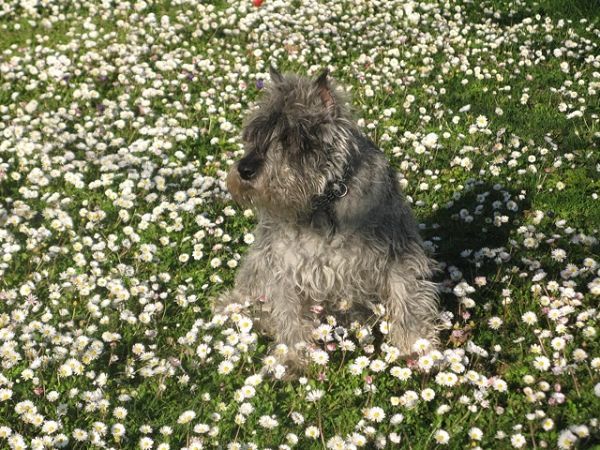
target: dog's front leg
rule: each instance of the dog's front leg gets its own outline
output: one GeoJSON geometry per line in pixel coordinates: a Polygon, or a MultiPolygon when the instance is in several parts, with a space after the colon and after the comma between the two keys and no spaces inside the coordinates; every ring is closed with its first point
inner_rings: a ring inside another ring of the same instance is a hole
{"type": "Polygon", "coordinates": [[[303,312],[305,305],[302,296],[297,293],[293,286],[283,283],[272,290],[269,301],[271,309],[269,316],[272,334],[277,344],[285,344],[288,350],[287,355],[283,358],[288,366],[292,371],[298,369],[300,370],[308,364],[307,348],[312,342],[312,335],[313,327],[311,321],[304,316],[303,312]]]}
{"type": "Polygon", "coordinates": [[[382,295],[386,309],[389,328],[390,343],[398,348],[404,356],[409,355],[413,352],[413,345],[420,338],[428,339],[432,346],[436,346],[437,340],[435,323],[437,319],[437,292],[435,283],[425,280],[416,278],[413,274],[400,264],[390,270],[388,281],[385,291],[382,295]]]}
{"type": "Polygon", "coordinates": [[[227,312],[227,307],[234,304],[238,304],[243,307],[249,300],[249,296],[240,289],[236,287],[221,294],[215,299],[212,310],[214,314],[221,314],[227,312]]]}
{"type": "Polygon", "coordinates": [[[213,313],[221,313],[226,312],[228,305],[237,304],[244,306],[249,303],[253,305],[260,301],[265,292],[265,286],[260,281],[266,278],[262,274],[264,270],[261,262],[261,255],[251,251],[247,256],[245,261],[242,264],[236,276],[234,288],[223,293],[215,299],[213,307],[213,313]]]}

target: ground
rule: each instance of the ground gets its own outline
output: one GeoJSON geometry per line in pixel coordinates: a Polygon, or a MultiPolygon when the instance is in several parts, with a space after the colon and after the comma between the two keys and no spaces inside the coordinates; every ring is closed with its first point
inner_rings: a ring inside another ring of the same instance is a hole
{"type": "Polygon", "coordinates": [[[0,4],[0,429],[0,448],[226,448],[349,448],[598,448],[600,399],[599,297],[600,143],[600,8],[594,0],[525,2],[521,0],[447,1],[216,1],[213,5],[192,0],[128,1],[6,0],[0,4]],[[239,133],[243,115],[267,82],[269,66],[313,76],[325,67],[349,92],[361,128],[387,154],[416,213],[427,247],[442,265],[442,348],[431,351],[424,342],[415,359],[404,360],[380,340],[381,330],[362,327],[343,330],[325,316],[318,331],[322,344],[306,377],[289,382],[268,352],[269,342],[244,315],[210,317],[210,300],[231,286],[239,261],[253,241],[254,214],[232,203],[223,183],[227,169],[241,154],[239,133]]]}

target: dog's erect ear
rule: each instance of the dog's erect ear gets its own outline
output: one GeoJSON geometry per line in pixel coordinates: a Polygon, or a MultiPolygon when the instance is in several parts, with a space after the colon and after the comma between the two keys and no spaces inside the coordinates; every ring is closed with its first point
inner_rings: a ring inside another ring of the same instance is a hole
{"type": "Polygon", "coordinates": [[[332,111],[335,106],[335,101],[331,91],[331,87],[328,78],[329,72],[326,68],[318,77],[315,81],[315,85],[317,88],[320,97],[325,107],[328,111],[332,111]]]}
{"type": "Polygon", "coordinates": [[[283,81],[283,77],[281,73],[272,65],[270,65],[270,75],[272,82],[279,83],[283,81]]]}

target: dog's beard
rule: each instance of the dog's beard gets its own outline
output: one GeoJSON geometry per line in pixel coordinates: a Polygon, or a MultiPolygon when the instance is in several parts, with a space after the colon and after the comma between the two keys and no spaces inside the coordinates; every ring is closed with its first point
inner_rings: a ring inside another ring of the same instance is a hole
{"type": "Polygon", "coordinates": [[[255,208],[260,212],[266,212],[272,216],[293,219],[309,213],[311,208],[310,195],[304,191],[305,186],[293,186],[291,174],[286,173],[287,179],[274,179],[264,172],[256,178],[249,181],[241,179],[236,163],[232,167],[227,176],[226,182],[227,188],[234,201],[242,206],[255,208]],[[267,183],[267,179],[271,179],[271,184],[267,183]]]}

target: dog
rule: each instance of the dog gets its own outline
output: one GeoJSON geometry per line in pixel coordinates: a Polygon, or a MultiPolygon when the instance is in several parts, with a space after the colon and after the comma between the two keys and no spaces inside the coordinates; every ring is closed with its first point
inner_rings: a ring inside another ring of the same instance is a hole
{"type": "Polygon", "coordinates": [[[284,75],[271,67],[271,80],[256,108],[245,119],[242,133],[245,155],[231,167],[225,184],[236,203],[253,207],[257,211],[258,223],[255,230],[255,241],[240,265],[233,289],[218,297],[214,311],[231,312],[239,305],[249,304],[258,316],[260,325],[277,343],[288,346],[285,362],[289,367],[306,368],[307,360],[306,348],[313,342],[314,311],[319,310],[342,323],[367,320],[379,312],[388,341],[404,355],[413,354],[415,342],[422,337],[435,346],[437,341],[438,295],[436,285],[431,279],[438,265],[425,253],[414,217],[401,192],[395,171],[391,168],[383,152],[361,132],[352,117],[348,100],[325,71],[314,80],[293,74],[284,75]]]}

